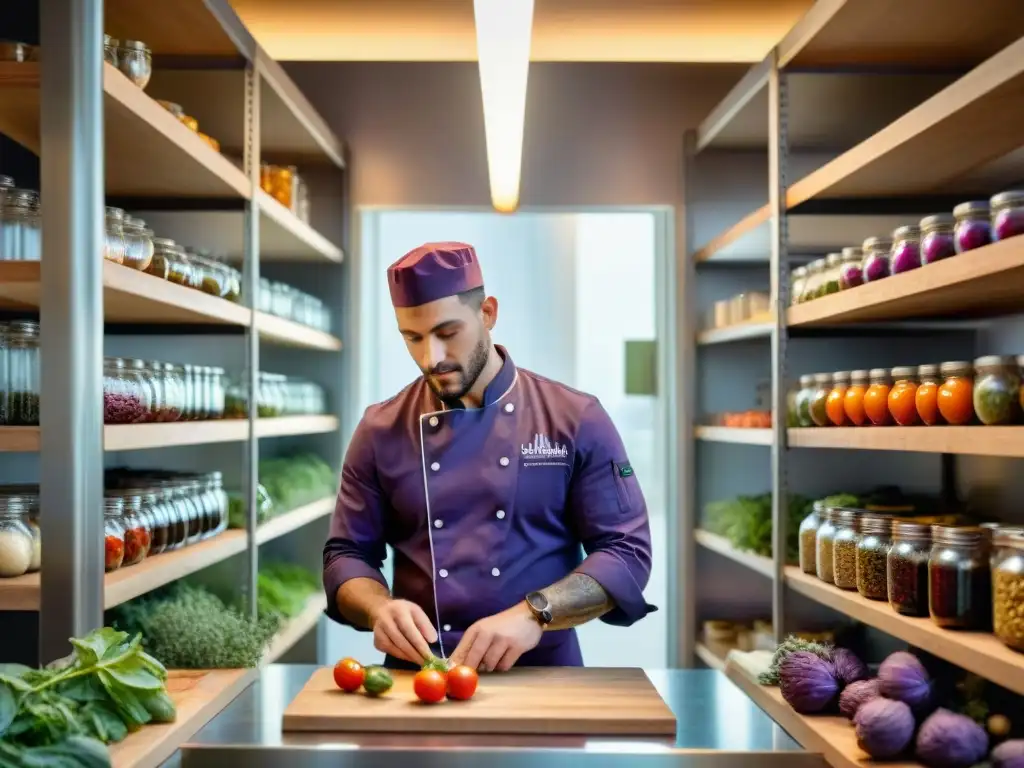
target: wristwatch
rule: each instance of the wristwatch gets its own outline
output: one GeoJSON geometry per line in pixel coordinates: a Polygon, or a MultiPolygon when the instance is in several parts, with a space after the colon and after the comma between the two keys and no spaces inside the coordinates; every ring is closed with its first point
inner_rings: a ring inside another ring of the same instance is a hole
{"type": "Polygon", "coordinates": [[[545,626],[551,623],[553,618],[549,601],[540,591],[535,591],[526,595],[526,602],[540,625],[545,626]]]}

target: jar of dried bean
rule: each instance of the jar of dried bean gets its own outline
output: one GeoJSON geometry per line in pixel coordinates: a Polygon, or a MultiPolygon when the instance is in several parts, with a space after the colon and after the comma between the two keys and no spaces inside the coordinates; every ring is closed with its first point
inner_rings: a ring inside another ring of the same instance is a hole
{"type": "Polygon", "coordinates": [[[859,536],[859,522],[860,510],[845,508],[839,508],[832,518],[836,529],[833,541],[833,583],[838,587],[849,590],[857,590],[857,574],[856,565],[859,536]]]}
{"type": "Polygon", "coordinates": [[[857,544],[856,563],[857,590],[862,596],[874,600],[888,600],[887,577],[887,555],[892,542],[891,535],[892,520],[890,516],[866,513],[861,515],[859,522],[860,537],[857,544]]]}
{"type": "Polygon", "coordinates": [[[816,540],[816,573],[819,579],[827,583],[834,583],[834,572],[833,568],[834,552],[834,539],[836,532],[836,527],[834,522],[835,516],[838,512],[838,508],[826,507],[817,531],[816,540]]]}
{"type": "Polygon", "coordinates": [[[887,397],[887,401],[890,413],[897,424],[901,426],[912,426],[918,422],[918,417],[916,405],[917,376],[917,368],[913,366],[901,366],[892,368],[891,375],[894,381],[887,397]]]}
{"type": "Polygon", "coordinates": [[[124,540],[125,545],[122,566],[134,565],[145,559],[149,554],[152,542],[152,528],[142,512],[142,492],[137,489],[122,489],[120,492],[123,504],[123,517],[122,521],[125,529],[124,540]]]}
{"type": "Polygon", "coordinates": [[[992,559],[992,573],[994,634],[1005,644],[1017,650],[1024,651],[1024,530],[997,530],[993,537],[995,550],[992,559]]]}
{"type": "Polygon", "coordinates": [[[844,410],[847,418],[852,425],[861,426],[868,420],[864,407],[864,399],[868,385],[868,370],[856,370],[851,372],[850,384],[846,391],[844,398],[844,410]]]}
{"type": "Polygon", "coordinates": [[[951,425],[964,425],[970,423],[974,418],[973,389],[973,365],[966,361],[949,361],[940,364],[940,375],[943,380],[938,389],[937,396],[937,404],[939,412],[945,422],[951,425]]]}
{"type": "Polygon", "coordinates": [[[821,522],[821,517],[825,507],[821,501],[815,501],[811,513],[804,518],[799,527],[798,549],[800,566],[803,572],[811,574],[817,574],[816,551],[817,532],[821,522]]]}
{"type": "Polygon", "coordinates": [[[929,612],[933,621],[940,627],[983,631],[991,628],[993,608],[989,557],[990,553],[991,531],[978,527],[952,527],[933,525],[932,530],[932,548],[929,559],[929,612]]]}
{"type": "Polygon", "coordinates": [[[931,547],[931,525],[910,520],[894,520],[891,526],[893,542],[887,556],[887,584],[889,605],[895,611],[903,615],[921,617],[928,616],[928,563],[931,547]]]}
{"type": "Polygon", "coordinates": [[[873,425],[880,426],[892,424],[892,418],[888,404],[888,397],[891,387],[890,370],[883,368],[870,369],[869,376],[870,385],[864,396],[864,410],[873,425]]]}
{"type": "Polygon", "coordinates": [[[827,373],[820,373],[814,375],[814,391],[810,401],[809,412],[814,425],[821,427],[831,426],[827,411],[827,400],[832,388],[832,375],[827,373]]]}
{"type": "Polygon", "coordinates": [[[919,383],[915,395],[915,405],[918,416],[925,425],[936,425],[942,420],[938,408],[939,366],[932,364],[918,366],[917,373],[919,383]]]}
{"type": "Polygon", "coordinates": [[[123,513],[123,500],[118,491],[108,491],[104,498],[105,568],[108,572],[120,568],[124,560],[125,548],[125,531],[123,513]]]}
{"type": "Polygon", "coordinates": [[[994,355],[977,358],[974,362],[975,374],[973,393],[974,411],[981,422],[986,425],[1000,425],[1013,423],[1018,420],[1020,406],[1019,401],[1019,392],[1021,380],[1016,358],[994,355]]]}
{"type": "Polygon", "coordinates": [[[851,374],[847,371],[834,372],[832,379],[832,388],[826,400],[826,412],[830,422],[836,426],[844,426],[849,425],[845,410],[845,396],[850,384],[851,374]]]}

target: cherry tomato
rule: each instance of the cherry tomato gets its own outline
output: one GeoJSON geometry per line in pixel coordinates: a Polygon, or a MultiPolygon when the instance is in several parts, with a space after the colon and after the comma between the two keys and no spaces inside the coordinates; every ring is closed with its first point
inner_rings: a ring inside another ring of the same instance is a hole
{"type": "Polygon", "coordinates": [[[339,688],[350,693],[358,690],[363,683],[365,678],[365,670],[359,662],[351,658],[344,658],[335,665],[333,672],[334,679],[339,688]]]}
{"type": "Polygon", "coordinates": [[[447,694],[449,698],[459,700],[468,700],[474,695],[478,682],[478,674],[476,670],[464,665],[460,665],[449,670],[447,677],[447,694]]]}
{"type": "Polygon", "coordinates": [[[421,701],[428,703],[435,703],[440,701],[445,697],[446,689],[446,677],[436,670],[423,669],[414,676],[414,692],[421,701]]]}

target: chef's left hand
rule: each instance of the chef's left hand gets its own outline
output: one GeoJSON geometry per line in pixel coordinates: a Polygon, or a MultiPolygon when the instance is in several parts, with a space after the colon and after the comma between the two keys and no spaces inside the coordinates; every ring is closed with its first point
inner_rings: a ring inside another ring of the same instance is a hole
{"type": "Polygon", "coordinates": [[[537,646],[543,634],[543,630],[526,603],[522,602],[502,612],[480,620],[469,627],[449,659],[452,664],[460,664],[485,671],[509,671],[521,655],[537,646]]]}

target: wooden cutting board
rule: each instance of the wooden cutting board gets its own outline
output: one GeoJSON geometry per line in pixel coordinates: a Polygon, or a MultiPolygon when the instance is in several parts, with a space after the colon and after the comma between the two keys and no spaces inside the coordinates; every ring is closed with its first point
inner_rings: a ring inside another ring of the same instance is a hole
{"type": "Polygon", "coordinates": [[[516,669],[506,673],[482,675],[475,696],[469,702],[445,700],[436,704],[419,703],[413,692],[413,672],[393,671],[394,687],[381,697],[371,697],[362,692],[347,694],[336,687],[330,667],[318,670],[287,708],[283,718],[283,731],[352,732],[433,732],[586,735],[653,735],[676,736],[676,718],[641,669],[557,667],[516,669]]]}

